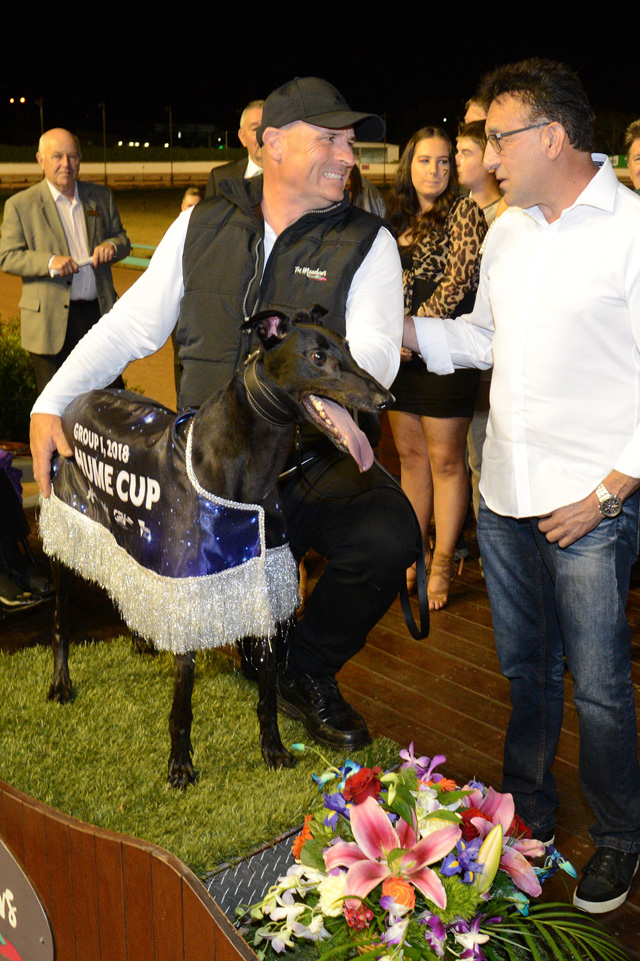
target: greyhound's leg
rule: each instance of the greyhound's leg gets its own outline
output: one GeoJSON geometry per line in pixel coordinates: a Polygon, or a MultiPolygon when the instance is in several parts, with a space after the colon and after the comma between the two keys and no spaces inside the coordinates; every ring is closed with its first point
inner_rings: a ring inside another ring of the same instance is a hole
{"type": "Polygon", "coordinates": [[[52,681],[48,693],[48,698],[57,701],[62,704],[69,702],[72,696],[72,683],[69,675],[68,660],[69,639],[68,634],[68,598],[71,584],[73,580],[73,572],[58,561],[52,560],[53,579],[55,591],[55,607],[52,643],[54,666],[52,681]]]}
{"type": "MultiPolygon", "coordinates": [[[[295,765],[295,760],[282,744],[277,721],[277,660],[278,638],[268,639],[263,638],[254,640],[255,646],[253,660],[258,670],[258,714],[261,751],[266,764],[272,768],[291,767],[295,765]]],[[[278,627],[279,637],[280,631],[287,628],[278,627]]]]}
{"type": "Polygon", "coordinates": [[[132,651],[137,654],[144,655],[156,656],[158,652],[154,645],[137,632],[131,631],[132,651]]]}
{"type": "Polygon", "coordinates": [[[195,783],[196,778],[191,759],[192,696],[195,664],[195,652],[191,651],[174,657],[174,695],[169,720],[169,726],[171,741],[171,748],[168,765],[168,780],[173,787],[185,789],[190,784],[195,783]]]}

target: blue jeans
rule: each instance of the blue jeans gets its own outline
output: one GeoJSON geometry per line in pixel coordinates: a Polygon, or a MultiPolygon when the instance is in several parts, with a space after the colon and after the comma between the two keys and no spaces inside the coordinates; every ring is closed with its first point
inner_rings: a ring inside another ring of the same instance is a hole
{"type": "Polygon", "coordinates": [[[618,519],[604,519],[594,530],[564,550],[548,542],[538,528],[538,517],[519,519],[497,515],[481,502],[478,520],[478,537],[491,607],[496,647],[502,672],[510,680],[512,711],[505,742],[503,791],[512,793],[519,814],[538,836],[553,828],[558,796],[551,768],[556,752],[563,716],[564,673],[563,652],[574,681],[574,700],[579,719],[581,787],[597,819],[589,832],[596,846],[609,846],[625,852],[640,852],[640,768],[637,751],[637,726],[631,670],[631,634],[625,614],[631,567],[638,554],[640,491],[627,500],[618,519]]]}

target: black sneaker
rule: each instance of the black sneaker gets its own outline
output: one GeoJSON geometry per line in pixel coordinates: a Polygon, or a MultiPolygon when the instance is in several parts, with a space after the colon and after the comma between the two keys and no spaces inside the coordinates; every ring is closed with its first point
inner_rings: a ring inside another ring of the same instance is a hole
{"type": "Polygon", "coordinates": [[[608,847],[598,847],[586,866],[581,880],[573,896],[574,905],[584,911],[591,913],[604,913],[614,910],[623,904],[627,897],[632,880],[638,868],[639,857],[638,853],[627,853],[608,847]]]}
{"type": "Polygon", "coordinates": [[[371,740],[365,721],[343,698],[334,677],[330,676],[314,677],[304,675],[291,680],[279,675],[278,682],[278,708],[286,715],[302,722],[309,735],[318,741],[334,748],[352,750],[366,746],[371,740]]]}

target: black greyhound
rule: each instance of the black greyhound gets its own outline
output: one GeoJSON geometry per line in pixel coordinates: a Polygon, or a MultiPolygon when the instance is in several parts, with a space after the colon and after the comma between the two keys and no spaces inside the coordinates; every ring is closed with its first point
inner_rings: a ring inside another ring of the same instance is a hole
{"type": "MultiPolygon", "coordinates": [[[[318,306],[298,313],[293,321],[278,311],[262,311],[241,326],[256,333],[262,343],[224,389],[211,396],[191,418],[191,462],[195,486],[231,502],[252,505],[264,503],[274,491],[292,447],[296,422],[310,420],[339,449],[352,455],[363,471],[374,462],[371,446],[343,407],[378,413],[392,404],[393,396],[354,362],[344,337],[315,323],[326,311],[318,306]]],[[[127,617],[127,602],[116,586],[106,582],[83,562],[77,563],[66,552],[69,533],[51,544],[47,532],[48,502],[44,502],[41,524],[45,549],[64,563],[55,563],[57,588],[53,641],[54,671],[48,697],[64,704],[71,699],[72,687],[68,667],[68,635],[66,627],[66,604],[71,576],[68,565],[106,585],[134,631],[140,629],[134,618],[127,617]]],[[[173,702],[169,722],[171,742],[168,777],[172,786],[184,788],[196,780],[191,758],[192,696],[195,656],[189,635],[168,646],[175,654],[173,702]]],[[[253,661],[258,667],[258,711],[261,749],[266,764],[273,767],[291,767],[294,761],[281,742],[277,721],[276,641],[268,639],[256,640],[253,661]]],[[[103,490],[109,482],[88,457],[76,451],[75,461],[64,462],[103,490]]],[[[114,392],[96,391],[83,397],[95,408],[110,402],[114,392]]],[[[102,425],[98,415],[96,432],[85,431],[85,440],[101,447],[100,431],[108,435],[110,423],[102,425]]],[[[65,415],[62,422],[71,445],[78,442],[77,425],[65,415]]],[[[113,511],[119,524],[137,527],[124,511],[113,511]]],[[[118,393],[118,403],[144,400],[134,395],[118,393]]],[[[129,475],[131,502],[135,492],[134,475],[129,475]]],[[[153,502],[153,481],[148,480],[147,497],[153,502]]],[[[140,503],[143,488],[139,477],[137,499],[140,503]]],[[[169,433],[176,430],[176,419],[169,421],[169,433]]],[[[152,642],[157,641],[150,631],[144,631],[152,642]]],[[[140,519],[141,532],[148,529],[140,519]]]]}

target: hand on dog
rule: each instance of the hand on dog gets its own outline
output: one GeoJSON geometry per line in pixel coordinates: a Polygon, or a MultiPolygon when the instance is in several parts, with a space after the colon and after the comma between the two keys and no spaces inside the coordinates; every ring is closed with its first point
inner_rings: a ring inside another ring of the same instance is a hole
{"type": "Polygon", "coordinates": [[[31,416],[30,435],[30,445],[33,458],[34,477],[44,496],[48,498],[51,492],[50,473],[53,453],[57,450],[62,456],[71,457],[73,452],[63,433],[61,420],[60,416],[41,413],[36,413],[31,416]]]}

